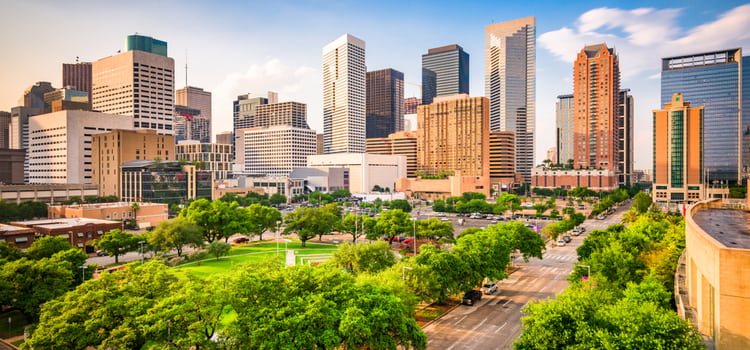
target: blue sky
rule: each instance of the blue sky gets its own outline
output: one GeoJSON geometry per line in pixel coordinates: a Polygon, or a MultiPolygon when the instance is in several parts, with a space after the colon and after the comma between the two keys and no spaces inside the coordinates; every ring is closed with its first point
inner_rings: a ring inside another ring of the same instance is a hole
{"type": "Polygon", "coordinates": [[[598,2],[522,1],[297,1],[48,1],[20,1],[0,0],[0,48],[0,110],[8,110],[14,106],[25,88],[37,81],[51,81],[56,88],[61,82],[61,63],[73,63],[77,55],[83,61],[94,61],[123,49],[125,36],[136,32],[167,41],[170,55],[176,62],[176,87],[185,85],[184,65],[187,50],[189,84],[213,92],[214,133],[231,129],[231,101],[239,94],[249,93],[263,95],[269,90],[279,92],[280,101],[292,100],[308,103],[308,121],[312,128],[322,131],[322,103],[321,50],[324,45],[346,32],[365,40],[368,70],[392,68],[405,72],[406,96],[418,96],[421,57],[429,48],[458,43],[470,54],[471,96],[484,96],[484,27],[489,24],[535,15],[537,22],[537,118],[536,163],[541,163],[548,148],[554,146],[554,107],[556,95],[572,92],[572,59],[584,45],[605,41],[616,49],[620,57],[623,88],[630,88],[635,98],[636,169],[651,168],[651,110],[659,108],[659,70],[661,57],[716,49],[740,47],[750,51],[750,5],[734,1],[630,2],[598,2]]]}

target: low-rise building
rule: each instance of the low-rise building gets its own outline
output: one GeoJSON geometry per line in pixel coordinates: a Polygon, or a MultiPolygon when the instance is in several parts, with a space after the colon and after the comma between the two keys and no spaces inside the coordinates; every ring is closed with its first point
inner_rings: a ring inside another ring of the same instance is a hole
{"type": "Polygon", "coordinates": [[[0,186],[0,200],[4,200],[14,202],[18,204],[25,201],[40,201],[49,204],[60,203],[69,200],[73,197],[99,196],[99,186],[94,184],[37,184],[33,185],[6,185],[0,186]]]}
{"type": "Polygon", "coordinates": [[[48,217],[52,219],[61,218],[86,218],[104,220],[135,220],[137,224],[143,227],[151,227],[156,226],[163,221],[168,220],[168,205],[161,203],[147,203],[116,202],[114,203],[104,203],[82,204],[51,206],[48,207],[48,217]]]}
{"type": "Polygon", "coordinates": [[[165,161],[142,160],[123,163],[121,167],[122,174],[121,181],[122,195],[121,199],[125,201],[169,203],[183,203],[191,199],[203,198],[211,200],[212,194],[212,174],[207,171],[198,171],[194,165],[181,165],[176,161],[165,161]]]}
{"type": "Polygon", "coordinates": [[[395,189],[397,179],[406,176],[406,159],[404,156],[358,153],[339,153],[337,154],[313,155],[308,157],[308,167],[316,168],[324,170],[334,168],[348,169],[349,178],[343,180],[348,183],[348,187],[351,193],[369,193],[376,185],[382,188],[395,189]]]}
{"type": "Polygon", "coordinates": [[[542,167],[536,167],[532,169],[532,180],[531,187],[546,188],[550,189],[559,188],[569,190],[578,187],[586,187],[594,191],[603,191],[610,192],[619,188],[618,181],[618,176],[614,171],[606,169],[554,169],[542,167]]]}
{"type": "Polygon", "coordinates": [[[29,228],[3,224],[0,224],[0,242],[7,242],[12,244],[16,247],[21,249],[25,249],[29,247],[34,240],[35,235],[35,231],[29,228]]]}
{"type": "Polygon", "coordinates": [[[445,198],[453,196],[460,196],[466,192],[476,192],[484,194],[489,197],[490,181],[489,177],[483,176],[464,176],[452,175],[442,179],[400,178],[397,180],[395,189],[399,192],[404,192],[408,198],[420,197],[418,198],[436,199],[445,198]]]}
{"type": "Polygon", "coordinates": [[[63,237],[67,239],[70,245],[83,249],[88,253],[95,251],[89,242],[98,239],[105,233],[115,229],[122,229],[122,222],[116,221],[81,218],[60,218],[58,219],[51,219],[11,222],[12,226],[32,229],[35,233],[35,237],[46,236],[63,237]]]}

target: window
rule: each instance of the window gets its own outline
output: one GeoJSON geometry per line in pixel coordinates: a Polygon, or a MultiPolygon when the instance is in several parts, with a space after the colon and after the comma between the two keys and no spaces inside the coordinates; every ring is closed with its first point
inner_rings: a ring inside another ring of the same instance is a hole
{"type": "Polygon", "coordinates": [[[16,243],[19,243],[28,242],[28,237],[17,237],[15,240],[16,243]]]}

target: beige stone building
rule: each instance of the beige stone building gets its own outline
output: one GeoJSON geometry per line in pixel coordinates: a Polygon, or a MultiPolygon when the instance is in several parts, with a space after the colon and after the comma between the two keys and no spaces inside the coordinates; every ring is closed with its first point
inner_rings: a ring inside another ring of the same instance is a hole
{"type": "Polygon", "coordinates": [[[156,158],[164,160],[175,160],[175,146],[174,135],[158,135],[155,130],[121,130],[117,129],[108,133],[96,135],[92,139],[92,183],[100,185],[100,196],[114,195],[120,197],[121,193],[120,187],[121,183],[120,172],[121,163],[137,160],[150,160],[156,158]]]}
{"type": "Polygon", "coordinates": [[[367,138],[366,153],[373,154],[398,155],[406,157],[406,176],[411,178],[415,177],[415,173],[417,169],[417,131],[403,131],[390,134],[387,138],[367,138]]]}
{"type": "Polygon", "coordinates": [[[138,203],[137,209],[132,208],[134,203],[128,202],[117,202],[115,203],[106,203],[84,204],[53,206],[48,206],[48,215],[50,219],[65,218],[85,218],[103,220],[135,220],[142,227],[149,227],[156,226],[163,221],[168,220],[168,205],[160,203],[138,203]]]}
{"type": "Polygon", "coordinates": [[[200,162],[200,169],[212,172],[215,179],[226,179],[231,168],[232,152],[232,148],[231,144],[206,143],[190,140],[184,140],[175,145],[175,159],[180,160],[184,160],[190,163],[200,162]]]}

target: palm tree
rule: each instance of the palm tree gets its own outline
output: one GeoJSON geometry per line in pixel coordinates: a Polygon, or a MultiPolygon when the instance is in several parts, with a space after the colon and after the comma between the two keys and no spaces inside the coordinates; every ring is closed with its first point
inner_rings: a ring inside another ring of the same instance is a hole
{"type": "Polygon", "coordinates": [[[131,208],[133,212],[133,218],[137,225],[137,212],[140,208],[139,204],[137,202],[133,202],[131,205],[131,208]]]}

